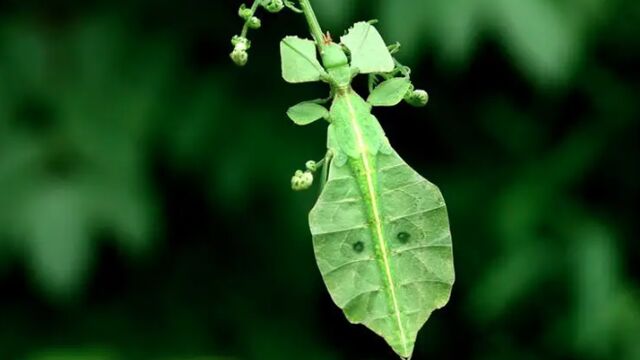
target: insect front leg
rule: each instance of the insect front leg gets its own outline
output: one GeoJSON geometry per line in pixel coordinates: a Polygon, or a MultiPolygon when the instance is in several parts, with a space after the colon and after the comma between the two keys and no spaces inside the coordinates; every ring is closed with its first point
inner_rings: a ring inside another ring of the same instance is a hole
{"type": "Polygon", "coordinates": [[[352,80],[358,75],[361,73],[360,69],[357,67],[351,67],[350,70],[351,74],[351,78],[352,80]]]}
{"type": "Polygon", "coordinates": [[[369,74],[368,79],[368,87],[369,93],[373,92],[374,88],[378,83],[379,82],[376,76],[376,74],[369,74]]]}
{"type": "Polygon", "coordinates": [[[332,84],[334,82],[331,76],[323,69],[323,71],[320,75],[320,80],[325,83],[332,84]]]}
{"type": "Polygon", "coordinates": [[[321,162],[322,162],[321,178],[320,189],[320,193],[322,192],[325,186],[328,179],[328,174],[332,159],[333,159],[333,153],[331,149],[328,149],[328,150],[324,158],[321,162]]]}
{"type": "MultiPolygon", "coordinates": [[[[321,98],[308,101],[310,102],[322,105],[329,103],[333,98],[333,94],[330,94],[329,96],[325,98],[321,98]]],[[[325,120],[329,121],[328,117],[325,117],[325,120]]]]}

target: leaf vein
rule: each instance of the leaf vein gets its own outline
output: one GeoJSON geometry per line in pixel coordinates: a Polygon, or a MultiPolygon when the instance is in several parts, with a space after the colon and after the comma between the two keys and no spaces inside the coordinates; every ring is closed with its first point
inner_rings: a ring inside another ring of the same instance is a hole
{"type": "Polygon", "coordinates": [[[389,218],[389,221],[392,222],[405,218],[432,212],[441,209],[445,207],[445,206],[446,205],[442,204],[438,206],[430,209],[422,210],[411,213],[389,218]]]}
{"type": "Polygon", "coordinates": [[[363,258],[365,259],[360,259],[344,263],[324,273],[324,275],[328,276],[334,273],[351,265],[352,265],[364,262],[373,261],[376,259],[368,258],[363,258]]]}

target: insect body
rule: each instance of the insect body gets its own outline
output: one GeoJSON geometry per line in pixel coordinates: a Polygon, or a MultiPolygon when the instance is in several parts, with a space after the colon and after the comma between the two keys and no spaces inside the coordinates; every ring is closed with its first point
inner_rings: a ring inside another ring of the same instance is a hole
{"type": "Polygon", "coordinates": [[[363,324],[384,338],[400,357],[407,358],[412,354],[417,334],[434,309],[444,306],[448,300],[454,277],[450,235],[446,208],[439,190],[407,165],[393,150],[380,124],[372,112],[373,106],[389,106],[397,104],[414,92],[408,76],[394,77],[401,72],[376,29],[370,23],[357,23],[342,39],[342,45],[326,41],[320,48],[322,66],[316,59],[315,45],[311,41],[288,36],[281,44],[283,78],[289,82],[326,81],[331,85],[332,102],[329,111],[317,102],[305,102],[291,108],[288,113],[294,122],[303,125],[322,118],[328,120],[328,155],[323,165],[329,168],[325,184],[316,204],[308,215],[317,262],[332,299],[344,312],[349,321],[363,324]],[[372,91],[366,101],[351,88],[352,77],[363,73],[376,74],[386,79],[372,91]]]}

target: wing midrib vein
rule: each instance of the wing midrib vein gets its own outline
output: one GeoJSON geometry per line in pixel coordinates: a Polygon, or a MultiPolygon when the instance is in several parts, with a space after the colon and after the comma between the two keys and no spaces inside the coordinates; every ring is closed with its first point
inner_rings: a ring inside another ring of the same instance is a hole
{"type": "Polygon", "coordinates": [[[349,94],[343,96],[344,97],[349,113],[350,124],[356,137],[358,148],[364,167],[368,193],[371,200],[371,205],[373,212],[375,227],[383,262],[385,273],[389,287],[392,302],[404,352],[407,353],[407,344],[397,299],[396,292],[391,272],[389,261],[388,250],[384,238],[381,219],[378,204],[372,173],[372,167],[369,161],[368,153],[368,149],[361,130],[358,124],[354,108],[349,94]]]}

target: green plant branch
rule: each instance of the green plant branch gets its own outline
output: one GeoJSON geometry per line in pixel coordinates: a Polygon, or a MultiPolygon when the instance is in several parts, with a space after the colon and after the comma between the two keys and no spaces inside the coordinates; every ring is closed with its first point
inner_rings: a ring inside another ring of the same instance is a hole
{"type": "Polygon", "coordinates": [[[259,5],[260,5],[261,1],[262,0],[255,0],[250,9],[251,9],[251,16],[250,16],[246,19],[243,27],[241,33],[240,37],[246,38],[249,28],[249,23],[251,19],[255,14],[259,5]]]}
{"type": "Polygon", "coordinates": [[[310,28],[311,34],[319,47],[323,47],[323,32],[313,9],[311,5],[310,0],[299,0],[301,8],[304,14],[310,28]]]}
{"type": "Polygon", "coordinates": [[[284,2],[286,7],[295,12],[298,13],[302,14],[304,12],[300,9],[296,8],[292,1],[288,0],[287,0],[284,2]]]}

